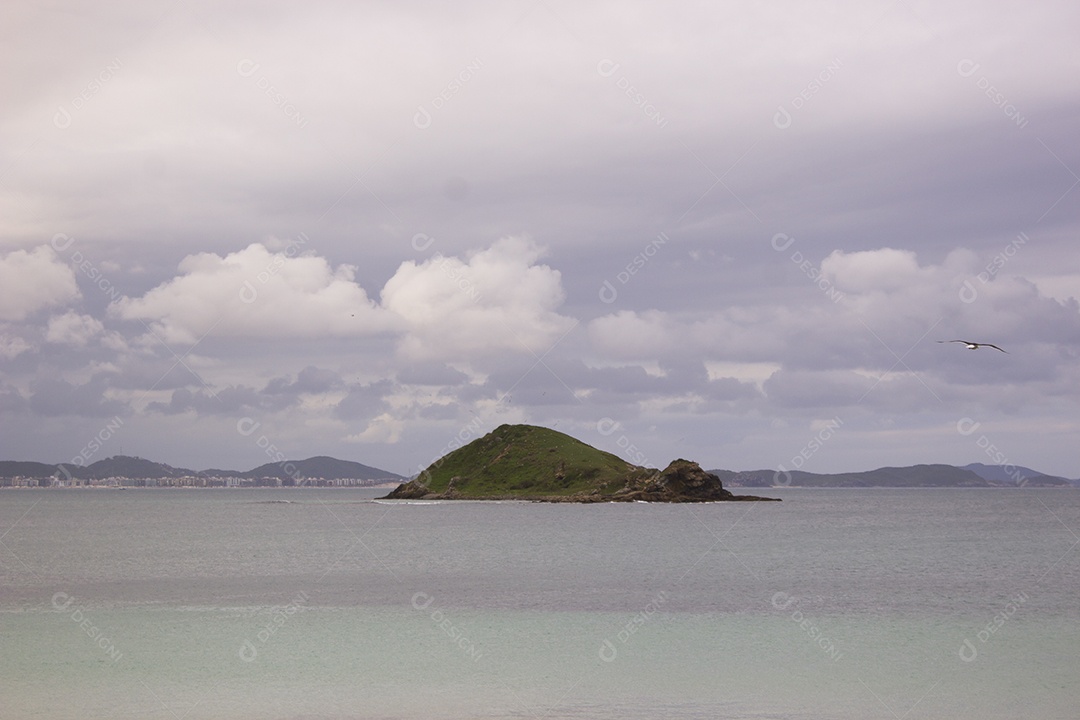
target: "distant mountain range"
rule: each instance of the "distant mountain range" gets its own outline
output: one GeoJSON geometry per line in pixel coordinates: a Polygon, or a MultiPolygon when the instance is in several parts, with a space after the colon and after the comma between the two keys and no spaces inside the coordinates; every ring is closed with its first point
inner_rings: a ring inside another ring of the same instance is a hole
{"type": "Polygon", "coordinates": [[[980,463],[973,463],[962,467],[939,464],[931,464],[900,467],[886,467],[864,472],[822,474],[797,471],[760,470],[737,472],[719,469],[710,471],[720,477],[726,487],[760,487],[783,486],[812,487],[1061,487],[1080,486],[1080,481],[1047,475],[1025,467],[1013,466],[990,466],[980,463]]]}
{"type": "Polygon", "coordinates": [[[76,481],[93,481],[114,478],[160,481],[152,484],[186,485],[235,484],[226,480],[250,481],[254,484],[273,484],[294,485],[309,481],[325,481],[330,484],[372,484],[383,482],[403,482],[406,478],[398,474],[358,463],[325,456],[318,456],[302,460],[268,463],[247,471],[213,469],[198,471],[185,468],[179,468],[138,457],[113,456],[81,467],[70,463],[49,464],[36,462],[0,461],[0,478],[49,479],[62,483],[76,481]],[[211,479],[224,481],[220,483],[210,483],[211,479]],[[184,479],[204,482],[180,482],[184,479]],[[254,482],[270,480],[278,482],[254,482]],[[358,481],[349,483],[341,481],[358,481]]]}
{"type": "MultiPolygon", "coordinates": [[[[336,485],[363,485],[407,481],[402,475],[359,463],[326,456],[264,464],[247,471],[212,469],[198,471],[185,468],[179,468],[138,457],[114,456],[81,467],[68,463],[51,464],[35,462],[0,461],[0,486],[13,484],[14,479],[20,478],[32,485],[98,483],[111,478],[123,478],[147,482],[137,484],[199,486],[222,485],[288,485],[311,484],[336,485]]],[[[726,487],[760,487],[783,486],[814,487],[1057,487],[1080,486],[1080,481],[1048,475],[1023,466],[995,466],[974,463],[961,467],[940,464],[888,467],[862,472],[823,474],[798,471],[757,470],[751,471],[709,470],[720,478],[726,487]]]]}

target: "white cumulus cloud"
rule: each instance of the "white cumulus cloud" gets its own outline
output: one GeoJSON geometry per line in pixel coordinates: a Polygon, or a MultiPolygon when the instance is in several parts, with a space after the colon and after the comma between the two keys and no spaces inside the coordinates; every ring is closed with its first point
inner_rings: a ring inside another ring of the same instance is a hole
{"type": "Polygon", "coordinates": [[[370,300],[363,288],[354,281],[355,269],[347,264],[333,269],[325,259],[314,256],[297,256],[289,251],[271,252],[263,244],[256,243],[223,257],[213,253],[201,253],[187,257],[179,265],[180,275],[150,291],[140,298],[122,298],[110,311],[122,319],[150,321],[154,330],[168,341],[195,342],[207,334],[224,336],[270,338],[301,338],[355,336],[392,330],[397,321],[370,300]]]}
{"type": "Polygon", "coordinates": [[[919,280],[922,273],[915,253],[910,251],[884,248],[867,251],[846,253],[836,250],[821,262],[821,272],[843,291],[854,292],[890,291],[908,286],[919,280]]]}
{"type": "Polygon", "coordinates": [[[402,342],[402,353],[415,358],[467,359],[486,352],[505,351],[544,353],[575,325],[575,321],[555,312],[564,300],[560,272],[546,265],[536,264],[543,251],[527,238],[510,237],[497,240],[490,248],[473,253],[465,260],[436,253],[422,263],[404,262],[381,292],[383,307],[404,318],[408,325],[408,333],[402,342]]]}
{"type": "Polygon", "coordinates": [[[70,267],[62,262],[51,247],[40,246],[31,251],[17,250],[0,257],[0,320],[21,321],[40,309],[59,305],[80,297],[74,274],[70,267]]]}
{"type": "Polygon", "coordinates": [[[625,310],[597,318],[589,324],[588,333],[594,349],[606,358],[621,359],[652,359],[663,353],[662,349],[667,347],[672,343],[675,320],[659,310],[648,310],[640,313],[625,310]]]}
{"type": "Polygon", "coordinates": [[[91,339],[105,331],[102,323],[93,317],[70,311],[64,314],[51,317],[48,323],[45,339],[51,343],[72,345],[81,347],[86,345],[91,339]]]}

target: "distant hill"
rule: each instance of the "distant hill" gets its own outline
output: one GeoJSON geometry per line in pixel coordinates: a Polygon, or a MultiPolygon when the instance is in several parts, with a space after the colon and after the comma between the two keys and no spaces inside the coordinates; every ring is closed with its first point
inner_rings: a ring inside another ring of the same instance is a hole
{"type": "Polygon", "coordinates": [[[70,463],[52,464],[28,461],[0,461],[0,478],[25,478],[46,479],[55,477],[59,479],[98,480],[109,478],[125,478],[147,480],[200,477],[250,479],[282,479],[287,484],[299,479],[324,480],[381,480],[396,482],[406,480],[401,475],[355,462],[341,460],[326,456],[319,456],[301,460],[266,464],[245,472],[215,469],[203,471],[180,468],[134,456],[113,456],[82,467],[70,463]]]}
{"type": "Polygon", "coordinates": [[[980,463],[973,463],[962,467],[936,464],[881,468],[863,472],[824,474],[796,471],[782,472],[773,470],[740,471],[712,470],[728,487],[760,487],[783,486],[816,487],[1011,487],[1019,485],[1027,487],[1065,487],[1080,485],[1080,481],[1042,474],[1032,469],[1019,466],[1009,472],[1002,466],[991,466],[980,463]]]}
{"type": "Polygon", "coordinates": [[[188,474],[195,474],[194,471],[176,468],[136,457],[116,456],[95,462],[87,466],[81,466],[70,463],[50,464],[34,462],[10,461],[0,461],[0,477],[7,478],[17,477],[40,478],[47,478],[55,476],[83,479],[95,479],[111,477],[126,477],[149,478],[178,477],[188,474]]]}
{"type": "Polygon", "coordinates": [[[526,425],[503,425],[486,435],[444,456],[420,473],[416,480],[430,493],[445,493],[452,489],[471,497],[505,496],[511,494],[534,495],[569,495],[595,490],[610,494],[622,488],[629,476],[644,475],[646,471],[613,454],[599,450],[566,434],[546,428],[526,425]]]}
{"type": "Polygon", "coordinates": [[[851,473],[821,474],[798,471],[783,472],[772,470],[764,470],[737,472],[722,470],[709,471],[717,474],[729,487],[759,487],[782,486],[815,487],[992,487],[998,484],[981,477],[973,471],[949,465],[931,464],[905,467],[886,467],[868,471],[851,473]]]}
{"type": "Polygon", "coordinates": [[[406,477],[356,462],[341,460],[326,456],[316,456],[304,460],[270,463],[262,465],[241,475],[248,478],[313,479],[335,480],[340,479],[350,479],[404,481],[406,477]]]}
{"type": "MultiPolygon", "coordinates": [[[[34,478],[46,478],[63,474],[58,466],[32,461],[0,461],[0,477],[9,478],[17,477],[34,478]]],[[[68,465],[69,468],[74,469],[74,465],[68,465]]]]}
{"type": "Polygon", "coordinates": [[[757,500],[762,498],[735,496],[723,488],[720,479],[703,471],[697,463],[676,459],[663,471],[634,465],[615,455],[598,449],[568,435],[548,428],[517,424],[502,426],[439,459],[412,480],[401,485],[386,497],[396,499],[518,499],[569,502],[645,501],[650,502],[706,502],[726,500],[757,500]]]}
{"type": "Polygon", "coordinates": [[[157,479],[195,475],[197,471],[181,468],[177,468],[138,457],[124,456],[116,456],[94,462],[82,468],[68,467],[73,476],[78,478],[93,479],[113,477],[121,477],[151,479],[157,479]]]}
{"type": "Polygon", "coordinates": [[[1076,484],[1071,480],[1053,475],[1046,475],[1036,470],[1018,465],[985,465],[981,463],[973,463],[964,466],[964,470],[969,470],[985,480],[1002,485],[1017,485],[1025,487],[1066,487],[1076,484]],[[1011,471],[1005,468],[1012,467],[1011,471]]]}

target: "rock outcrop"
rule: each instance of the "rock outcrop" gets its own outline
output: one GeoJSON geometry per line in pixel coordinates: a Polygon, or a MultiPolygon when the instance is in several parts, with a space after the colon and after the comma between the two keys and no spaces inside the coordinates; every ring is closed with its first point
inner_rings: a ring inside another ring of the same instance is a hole
{"type": "Polygon", "coordinates": [[[731,500],[737,498],[724,488],[719,477],[702,469],[699,464],[682,459],[674,461],[664,470],[642,482],[630,484],[623,490],[615,494],[615,499],[632,501],[667,502],[703,502],[731,500]]]}

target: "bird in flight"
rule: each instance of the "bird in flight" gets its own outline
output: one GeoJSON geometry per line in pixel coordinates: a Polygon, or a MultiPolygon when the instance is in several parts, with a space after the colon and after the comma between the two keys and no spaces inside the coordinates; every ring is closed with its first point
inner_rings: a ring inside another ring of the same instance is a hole
{"type": "Polygon", "coordinates": [[[962,340],[947,340],[943,341],[936,341],[940,343],[964,343],[968,349],[974,350],[980,347],[988,347],[993,348],[1007,354],[1009,354],[1001,348],[993,344],[987,343],[979,343],[962,340]]]}

